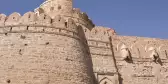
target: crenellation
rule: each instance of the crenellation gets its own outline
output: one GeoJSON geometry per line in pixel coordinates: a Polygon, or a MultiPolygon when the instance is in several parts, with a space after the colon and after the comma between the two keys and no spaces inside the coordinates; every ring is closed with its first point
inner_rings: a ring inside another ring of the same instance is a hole
{"type": "Polygon", "coordinates": [[[57,26],[61,28],[66,28],[65,21],[65,19],[60,16],[57,16],[53,19],[52,24],[53,26],[57,26]]]}
{"type": "Polygon", "coordinates": [[[13,13],[7,17],[7,20],[5,21],[5,25],[18,25],[19,23],[19,19],[20,21],[21,15],[19,13],[15,12],[13,13]]]}
{"type": "Polygon", "coordinates": [[[6,15],[4,14],[0,14],[0,26],[4,26],[5,20],[6,22],[6,15]]]}
{"type": "Polygon", "coordinates": [[[34,25],[36,23],[37,19],[37,15],[33,12],[28,12],[24,14],[19,21],[20,25],[21,24],[27,25],[25,24],[30,25],[34,25]]]}
{"type": "MultiPolygon", "coordinates": [[[[44,14],[41,14],[38,16],[34,14],[36,13],[30,12],[25,13],[23,16],[20,16],[20,14],[15,12],[8,16],[7,20],[4,19],[6,19],[5,15],[2,15],[3,20],[2,18],[1,22],[2,20],[2,25],[0,26],[1,28],[1,32],[2,34],[6,30],[2,29],[4,27],[8,29],[8,32],[13,31],[11,32],[25,31],[29,30],[35,32],[33,31],[40,32],[44,32],[44,29],[48,28],[49,26],[51,30],[52,29],[50,32],[52,32],[56,30],[57,32],[57,29],[52,30],[54,29],[52,28],[59,28],[64,29],[61,31],[67,30],[65,31],[73,32],[77,34],[77,26],[73,19],[68,19],[67,21],[62,17],[58,16],[53,19],[52,19],[48,16],[44,14]],[[11,28],[9,29],[7,28],[11,28]]],[[[72,35],[74,34],[69,33],[72,35]]],[[[63,32],[66,33],[68,32],[63,32]]],[[[59,29],[58,31],[60,31],[59,29]]]]}
{"type": "Polygon", "coordinates": [[[108,29],[101,27],[96,27],[94,28],[90,31],[86,31],[87,36],[86,34],[87,37],[88,35],[87,39],[92,39],[90,40],[94,39],[92,40],[106,41],[108,42],[109,41],[109,37],[110,35],[108,29]],[[88,33],[89,32],[91,33],[88,33]]]}
{"type": "Polygon", "coordinates": [[[36,21],[36,24],[47,26],[51,26],[51,23],[54,23],[51,21],[53,21],[50,16],[47,15],[43,13],[39,15],[37,19],[39,21],[36,21]]]}
{"type": "MultiPolygon", "coordinates": [[[[154,47],[155,48],[157,53],[159,53],[159,50],[158,49],[161,44],[159,43],[163,43],[162,40],[158,40],[151,38],[153,39],[147,38],[141,38],[143,37],[139,38],[141,37],[136,38],[138,37],[133,37],[119,36],[113,36],[114,41],[118,39],[118,41],[124,42],[129,48],[133,57],[147,58],[151,58],[149,56],[149,52],[147,51],[150,47],[154,47]]],[[[115,43],[117,42],[112,42],[115,43]]],[[[114,45],[115,47],[115,44],[114,45]]]]}
{"type": "Polygon", "coordinates": [[[73,8],[73,12],[72,17],[73,17],[85,20],[85,21],[89,21],[89,18],[87,14],[83,12],[81,12],[79,8],[73,8]]]}
{"type": "Polygon", "coordinates": [[[71,17],[75,20],[74,21],[80,25],[82,25],[91,30],[95,25],[93,23],[91,19],[89,19],[88,15],[86,13],[82,12],[81,12],[79,8],[73,8],[72,12],[73,10],[72,15],[71,17]]]}

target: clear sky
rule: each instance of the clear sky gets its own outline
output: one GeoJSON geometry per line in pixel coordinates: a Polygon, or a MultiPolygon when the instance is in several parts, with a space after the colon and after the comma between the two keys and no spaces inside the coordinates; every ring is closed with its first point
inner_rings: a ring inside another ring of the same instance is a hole
{"type": "MultiPolygon", "coordinates": [[[[96,25],[109,27],[115,29],[117,33],[121,35],[138,36],[149,37],[160,38],[164,38],[168,39],[168,0],[74,0],[74,7],[79,8],[83,11],[86,12],[96,25]]],[[[44,0],[1,0],[0,7],[0,13],[3,13],[8,15],[13,12],[19,12],[22,14],[28,11],[33,11],[33,9],[39,6],[44,0]]]]}

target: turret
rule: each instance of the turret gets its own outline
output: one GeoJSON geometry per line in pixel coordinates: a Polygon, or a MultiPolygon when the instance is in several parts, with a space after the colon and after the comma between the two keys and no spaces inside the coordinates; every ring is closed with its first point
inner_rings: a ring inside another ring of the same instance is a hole
{"type": "Polygon", "coordinates": [[[68,18],[72,18],[75,22],[77,25],[81,25],[82,27],[87,28],[91,30],[95,25],[93,23],[91,19],[90,20],[86,13],[79,11],[81,10],[77,8],[73,8],[73,0],[46,0],[46,1],[39,6],[39,7],[34,10],[37,15],[39,15],[43,13],[49,16],[53,19],[57,16],[61,16],[65,18],[66,22],[68,19],[68,18]]]}
{"type": "Polygon", "coordinates": [[[73,1],[71,0],[46,0],[45,2],[41,4],[39,8],[35,9],[35,12],[38,13],[45,13],[51,17],[52,18],[53,18],[58,15],[62,15],[71,16],[73,7],[72,3],[73,5],[73,1]]]}

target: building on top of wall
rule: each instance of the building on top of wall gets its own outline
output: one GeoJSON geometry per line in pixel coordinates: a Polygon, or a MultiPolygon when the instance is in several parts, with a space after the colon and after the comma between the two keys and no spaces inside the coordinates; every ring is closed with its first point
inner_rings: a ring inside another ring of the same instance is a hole
{"type": "Polygon", "coordinates": [[[143,83],[152,84],[167,84],[168,80],[168,40],[159,39],[133,36],[123,36],[117,35],[115,31],[111,28],[104,27],[100,26],[96,26],[89,18],[85,12],[81,12],[79,8],[73,8],[73,0],[47,0],[37,8],[36,8],[34,12],[27,12],[22,16],[18,13],[15,12],[8,16],[4,14],[0,14],[0,39],[1,37],[0,46],[0,84],[145,84],[143,83]]]}

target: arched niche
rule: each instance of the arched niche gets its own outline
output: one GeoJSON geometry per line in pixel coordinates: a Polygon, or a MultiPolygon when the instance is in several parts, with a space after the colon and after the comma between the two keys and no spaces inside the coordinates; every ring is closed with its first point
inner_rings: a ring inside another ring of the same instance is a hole
{"type": "Polygon", "coordinates": [[[167,45],[165,46],[166,45],[162,45],[158,47],[159,52],[161,60],[162,59],[168,59],[168,46],[167,45]]]}
{"type": "Polygon", "coordinates": [[[114,84],[111,80],[106,77],[102,79],[99,83],[100,84],[114,84]]]}
{"type": "Polygon", "coordinates": [[[150,44],[146,44],[144,47],[144,48],[146,52],[146,57],[144,58],[150,58],[154,55],[151,55],[156,53],[157,54],[158,54],[158,50],[156,44],[154,43],[148,43],[150,44]],[[155,50],[155,53],[154,52],[155,50]]]}
{"type": "Polygon", "coordinates": [[[131,49],[132,57],[135,58],[144,58],[146,53],[144,48],[143,44],[140,43],[142,42],[137,42],[139,43],[135,43],[131,45],[131,49]]]}

